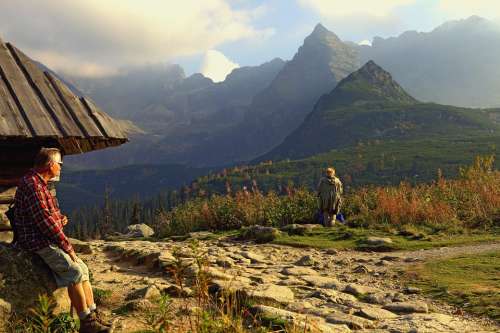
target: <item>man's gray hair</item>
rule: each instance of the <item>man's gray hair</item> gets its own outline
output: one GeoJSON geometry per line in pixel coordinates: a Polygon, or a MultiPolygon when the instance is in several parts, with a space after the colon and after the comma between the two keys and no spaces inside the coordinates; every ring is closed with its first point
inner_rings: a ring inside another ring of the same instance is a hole
{"type": "Polygon", "coordinates": [[[50,162],[54,161],[56,156],[61,154],[61,151],[57,148],[48,148],[42,147],[38,153],[37,154],[34,161],[34,167],[37,168],[41,168],[49,166],[50,162]]]}

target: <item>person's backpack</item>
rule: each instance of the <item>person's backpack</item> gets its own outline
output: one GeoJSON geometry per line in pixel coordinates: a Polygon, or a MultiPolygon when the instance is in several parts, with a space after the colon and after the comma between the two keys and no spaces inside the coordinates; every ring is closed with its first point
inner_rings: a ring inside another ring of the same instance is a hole
{"type": "Polygon", "coordinates": [[[5,214],[9,221],[13,232],[14,237],[12,243],[15,243],[17,240],[17,232],[15,222],[15,208],[14,204],[11,204],[5,214]]]}

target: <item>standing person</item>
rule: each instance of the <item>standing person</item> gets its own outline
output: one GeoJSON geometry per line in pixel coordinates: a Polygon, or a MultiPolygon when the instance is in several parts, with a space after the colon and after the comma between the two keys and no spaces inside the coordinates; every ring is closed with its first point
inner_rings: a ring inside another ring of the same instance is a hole
{"type": "Polygon", "coordinates": [[[336,215],[339,213],[342,201],[341,196],[343,192],[343,187],[340,179],[335,176],[335,169],[331,167],[326,169],[326,176],[321,178],[317,190],[320,217],[321,217],[323,225],[330,227],[335,223],[336,215]]]}
{"type": "Polygon", "coordinates": [[[63,227],[68,223],[67,217],[61,214],[55,198],[51,194],[47,185],[49,180],[59,178],[62,164],[60,151],[55,148],[42,148],[35,158],[34,167],[21,179],[15,195],[14,222],[17,235],[16,246],[39,255],[50,268],[55,278],[58,287],[67,287],[71,302],[77,311],[80,318],[80,333],[91,333],[110,332],[111,328],[100,319],[94,301],[91,285],[89,281],[89,271],[86,265],[76,254],[71,244],[63,231],[63,227]]]}

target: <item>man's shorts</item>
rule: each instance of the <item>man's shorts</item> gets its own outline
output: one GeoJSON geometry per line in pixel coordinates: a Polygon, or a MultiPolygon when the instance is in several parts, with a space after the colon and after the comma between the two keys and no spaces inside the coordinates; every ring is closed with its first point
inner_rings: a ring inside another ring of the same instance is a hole
{"type": "Polygon", "coordinates": [[[79,258],[75,263],[68,254],[58,247],[53,245],[48,246],[37,251],[36,252],[52,270],[54,276],[58,287],[66,287],[84,281],[89,281],[89,271],[87,265],[79,258]]]}

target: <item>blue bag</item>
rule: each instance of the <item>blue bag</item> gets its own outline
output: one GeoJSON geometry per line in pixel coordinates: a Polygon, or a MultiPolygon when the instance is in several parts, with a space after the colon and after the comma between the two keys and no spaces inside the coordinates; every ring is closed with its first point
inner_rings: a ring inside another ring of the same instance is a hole
{"type": "Polygon", "coordinates": [[[340,221],[342,223],[346,222],[345,221],[345,219],[342,213],[338,213],[340,214],[336,214],[336,220],[340,221]]]}

